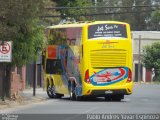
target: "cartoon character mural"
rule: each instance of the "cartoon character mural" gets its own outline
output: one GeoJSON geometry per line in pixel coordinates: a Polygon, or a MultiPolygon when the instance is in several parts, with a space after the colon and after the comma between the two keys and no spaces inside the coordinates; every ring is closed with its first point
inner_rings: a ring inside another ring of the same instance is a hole
{"type": "Polygon", "coordinates": [[[124,68],[114,68],[104,69],[98,72],[94,72],[94,74],[90,77],[91,81],[92,84],[98,86],[98,85],[102,86],[112,84],[123,80],[127,78],[128,74],[128,68],[126,67],[122,67],[124,68]]]}

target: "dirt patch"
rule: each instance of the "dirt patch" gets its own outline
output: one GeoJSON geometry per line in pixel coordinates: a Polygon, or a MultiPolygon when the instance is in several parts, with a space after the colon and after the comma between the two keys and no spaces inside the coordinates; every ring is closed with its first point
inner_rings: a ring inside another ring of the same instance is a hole
{"type": "Polygon", "coordinates": [[[12,96],[11,99],[5,99],[5,101],[0,101],[0,110],[4,110],[3,109],[16,107],[22,105],[31,104],[32,103],[41,102],[45,100],[45,99],[39,96],[33,97],[27,97],[23,95],[22,96],[18,95],[20,96],[12,96]]]}

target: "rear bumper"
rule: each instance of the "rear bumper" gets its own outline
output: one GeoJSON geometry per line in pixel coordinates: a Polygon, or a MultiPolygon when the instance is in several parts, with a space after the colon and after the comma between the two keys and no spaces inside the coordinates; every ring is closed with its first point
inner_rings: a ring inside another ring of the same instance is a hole
{"type": "Polygon", "coordinates": [[[119,94],[126,95],[127,93],[128,92],[124,89],[119,89],[121,90],[92,90],[91,94],[89,95],[99,96],[100,95],[113,94],[119,94]]]}
{"type": "Polygon", "coordinates": [[[92,90],[92,93],[91,91],[90,96],[100,96],[113,95],[128,95],[127,90],[125,89],[121,89],[117,90],[92,90]]]}
{"type": "Polygon", "coordinates": [[[114,95],[127,95],[132,94],[132,91],[133,83],[126,83],[125,85],[121,85],[107,86],[105,86],[101,87],[103,86],[96,87],[98,86],[92,87],[94,86],[90,87],[87,85],[83,91],[83,95],[86,96],[99,96],[114,95]]]}

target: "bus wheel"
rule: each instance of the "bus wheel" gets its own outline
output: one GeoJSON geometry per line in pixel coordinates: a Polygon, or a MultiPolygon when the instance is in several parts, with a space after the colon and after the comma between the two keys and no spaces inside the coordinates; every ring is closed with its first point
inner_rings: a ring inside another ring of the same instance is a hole
{"type": "Polygon", "coordinates": [[[113,99],[109,96],[105,96],[105,101],[111,101],[113,99]]]}
{"type": "Polygon", "coordinates": [[[124,99],[124,95],[116,95],[112,97],[112,100],[115,101],[122,101],[120,100],[124,99]]]}
{"type": "Polygon", "coordinates": [[[64,94],[60,94],[56,93],[56,98],[61,98],[65,95],[64,94]]]}
{"type": "Polygon", "coordinates": [[[75,100],[76,99],[75,94],[75,87],[74,82],[71,82],[70,85],[70,89],[69,90],[70,94],[70,98],[71,100],[75,100]]]}
{"type": "Polygon", "coordinates": [[[49,97],[50,98],[56,98],[55,86],[53,85],[48,85],[47,88],[47,94],[49,97]]]}
{"type": "Polygon", "coordinates": [[[80,96],[76,96],[76,100],[79,101],[83,100],[82,99],[82,97],[80,96]]]}

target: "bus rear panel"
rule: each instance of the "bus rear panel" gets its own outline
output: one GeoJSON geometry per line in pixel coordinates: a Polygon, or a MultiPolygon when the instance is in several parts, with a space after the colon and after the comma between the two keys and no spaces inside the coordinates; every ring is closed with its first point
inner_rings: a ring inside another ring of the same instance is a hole
{"type": "Polygon", "coordinates": [[[124,95],[128,95],[132,93],[132,83],[133,85],[132,78],[132,48],[130,32],[129,25],[126,23],[117,23],[112,22],[114,23],[99,23],[86,26],[86,30],[88,34],[87,39],[86,38],[83,45],[84,53],[84,58],[83,58],[85,63],[84,70],[85,68],[84,74],[83,91],[83,95],[88,96],[88,95],[95,96],[119,95],[123,97],[124,95]]]}

